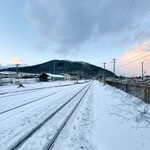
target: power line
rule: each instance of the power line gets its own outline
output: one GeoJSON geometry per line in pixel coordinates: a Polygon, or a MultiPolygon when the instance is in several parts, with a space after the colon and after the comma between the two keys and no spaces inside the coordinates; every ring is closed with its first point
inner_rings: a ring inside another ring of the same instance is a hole
{"type": "Polygon", "coordinates": [[[144,30],[139,33],[135,38],[136,39],[134,39],[128,44],[127,49],[130,45],[131,44],[139,38],[150,26],[149,24],[145,29],[144,27],[144,30]]]}
{"type": "MultiPolygon", "coordinates": [[[[145,51],[142,53],[132,58],[127,60],[127,61],[131,60],[135,58],[148,52],[150,52],[148,49],[147,51],[145,51]]],[[[122,64],[124,64],[125,61],[121,63],[122,64]]]]}
{"type": "MultiPolygon", "coordinates": [[[[136,58],[148,52],[150,52],[150,50],[145,50],[147,51],[144,51],[141,53],[135,56],[128,59],[126,59],[119,64],[124,64],[125,62],[136,58]]],[[[139,48],[139,50],[138,51],[134,51],[137,52],[140,50],[143,50],[143,48],[139,48]]],[[[127,58],[128,58],[128,57],[127,56],[127,58]]]]}
{"type": "Polygon", "coordinates": [[[150,26],[149,24],[148,27],[147,25],[145,29],[144,27],[144,30],[139,33],[135,38],[136,39],[134,39],[128,44],[127,49],[129,47],[131,43],[135,41],[147,30],[150,26]]]}
{"type": "Polygon", "coordinates": [[[136,26],[137,27],[141,24],[145,17],[149,14],[150,10],[149,8],[148,10],[143,16],[139,22],[136,26]]]}
{"type": "Polygon", "coordinates": [[[133,0],[131,4],[125,17],[122,23],[119,33],[120,35],[121,30],[125,23],[130,11],[131,11],[132,8],[135,2],[135,0],[133,0]]]}
{"type": "Polygon", "coordinates": [[[150,10],[149,8],[148,10],[143,16],[139,22],[136,26],[139,26],[146,16],[149,14],[150,10]]]}
{"type": "Polygon", "coordinates": [[[125,23],[130,11],[131,11],[132,8],[136,0],[133,0],[130,5],[126,15],[122,22],[121,27],[120,27],[118,35],[120,35],[121,30],[125,23]]]}
{"type": "Polygon", "coordinates": [[[150,54],[147,55],[142,57],[128,63],[118,66],[117,68],[122,67],[135,62],[146,57],[150,56],[150,54]]]}
{"type": "MultiPolygon", "coordinates": [[[[150,10],[149,8],[148,10],[143,16],[139,22],[136,26],[135,28],[137,28],[141,23],[148,14],[149,14],[150,10]]],[[[128,46],[132,43],[131,41],[129,45],[128,43],[128,46]]],[[[138,37],[135,39],[136,40],[138,37]]],[[[146,27],[146,29],[147,29],[147,28],[146,27]]],[[[144,30],[144,32],[145,32],[145,31],[144,30]]],[[[133,39],[133,41],[134,41],[134,40],[133,39]]]]}
{"type": "Polygon", "coordinates": [[[145,27],[147,28],[143,28],[145,29],[141,31],[131,42],[127,45],[126,49],[130,47],[129,46],[141,36],[150,26],[149,24],[148,26],[145,27]]]}

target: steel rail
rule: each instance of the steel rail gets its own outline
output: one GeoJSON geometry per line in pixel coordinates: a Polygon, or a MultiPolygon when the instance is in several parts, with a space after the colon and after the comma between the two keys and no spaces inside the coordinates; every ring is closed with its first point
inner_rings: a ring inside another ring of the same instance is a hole
{"type": "MultiPolygon", "coordinates": [[[[3,94],[5,96],[0,96],[0,98],[2,98],[14,96],[24,94],[33,92],[37,92],[37,91],[49,88],[52,88],[61,87],[74,85],[76,84],[69,84],[65,85],[53,86],[38,88],[31,89],[19,91],[6,92],[8,93],[3,94]],[[5,95],[7,94],[11,94],[12,93],[16,93],[11,95],[5,95]],[[23,93],[22,94],[22,92],[23,92],[23,93]]],[[[0,93],[1,94],[3,93],[0,93]]]]}
{"type": "Polygon", "coordinates": [[[8,112],[16,109],[27,105],[38,101],[43,100],[43,99],[54,95],[59,93],[63,91],[64,89],[62,91],[58,91],[47,95],[41,97],[33,100],[26,103],[24,103],[20,105],[14,107],[3,111],[1,113],[0,111],[0,115],[8,112]]]}
{"type": "MultiPolygon", "coordinates": [[[[69,84],[61,85],[54,86],[52,86],[37,88],[29,89],[18,91],[14,91],[2,93],[0,93],[0,95],[4,95],[2,96],[0,96],[0,98],[2,98],[14,96],[24,94],[33,92],[37,92],[37,90],[41,90],[49,88],[63,87],[68,86],[77,85],[73,83],[69,84]],[[12,94],[13,95],[5,95],[7,94],[12,94]],[[16,93],[14,94],[11,93],[16,93]],[[22,93],[23,92],[25,93],[22,93]]],[[[78,84],[83,84],[88,82],[90,81],[85,81],[87,82],[80,83],[78,84]]]]}
{"type": "Polygon", "coordinates": [[[9,109],[5,110],[1,112],[0,111],[0,115],[8,112],[16,109],[27,105],[33,103],[44,99],[45,98],[49,97],[58,93],[62,91],[57,91],[59,92],[55,92],[45,96],[43,96],[37,99],[35,99],[29,102],[25,103],[22,104],[9,109]]]}
{"type": "Polygon", "coordinates": [[[91,84],[85,92],[78,102],[69,115],[66,120],[65,120],[57,131],[53,138],[47,145],[44,149],[45,150],[52,150],[53,146],[54,146],[55,142],[62,131],[69,120],[79,105],[88,91],[92,84],[91,84]]]}
{"type": "Polygon", "coordinates": [[[22,146],[33,134],[37,131],[46,123],[51,119],[63,108],[70,102],[80,93],[87,87],[90,83],[85,86],[79,91],[71,97],[71,98],[58,108],[46,118],[39,124],[35,127],[32,129],[26,134],[22,137],[9,148],[9,150],[15,150],[22,146]]]}

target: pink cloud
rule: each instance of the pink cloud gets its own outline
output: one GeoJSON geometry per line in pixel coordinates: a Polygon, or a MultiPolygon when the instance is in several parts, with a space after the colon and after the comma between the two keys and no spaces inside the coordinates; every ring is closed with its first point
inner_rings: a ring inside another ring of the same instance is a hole
{"type": "Polygon", "coordinates": [[[10,58],[9,61],[10,63],[15,64],[22,64],[23,62],[24,61],[20,58],[12,57],[14,58],[10,58]]]}
{"type": "Polygon", "coordinates": [[[138,44],[137,44],[131,48],[127,50],[125,54],[118,60],[118,64],[116,65],[119,67],[115,69],[117,69],[117,73],[120,74],[126,74],[128,76],[141,76],[141,63],[144,62],[144,67],[145,75],[150,75],[150,66],[149,68],[150,60],[150,40],[148,40],[143,42],[142,42],[138,44]]]}

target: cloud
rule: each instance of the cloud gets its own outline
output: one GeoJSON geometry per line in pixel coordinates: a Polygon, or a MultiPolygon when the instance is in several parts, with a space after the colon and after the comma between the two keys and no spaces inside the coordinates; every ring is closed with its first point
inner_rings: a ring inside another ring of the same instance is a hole
{"type": "Polygon", "coordinates": [[[141,56],[146,56],[149,52],[150,54],[150,48],[149,50],[150,46],[150,40],[145,40],[147,41],[144,41],[140,43],[138,43],[131,48],[126,51],[126,52],[122,57],[119,62],[121,63],[125,61],[129,61],[130,58],[132,62],[134,60],[135,60],[139,58],[141,58],[141,56]],[[137,56],[139,57],[136,57],[137,56]]]}
{"type": "Polygon", "coordinates": [[[23,62],[24,61],[20,58],[17,58],[13,57],[15,58],[10,58],[9,61],[10,63],[15,64],[22,64],[23,62]]]}
{"type": "Polygon", "coordinates": [[[129,30],[131,31],[135,26],[135,22],[143,12],[149,8],[150,2],[149,0],[141,1],[136,1],[135,6],[137,7],[133,7],[133,13],[129,14],[127,20],[127,24],[122,27],[122,22],[126,15],[132,0],[73,0],[75,1],[67,0],[26,0],[23,10],[24,15],[29,22],[33,27],[37,33],[39,38],[39,47],[44,49],[51,45],[55,43],[57,46],[56,50],[62,53],[69,53],[78,49],[82,45],[86,42],[92,42],[93,39],[99,39],[103,36],[117,34],[122,28],[122,32],[129,30]]]}
{"type": "Polygon", "coordinates": [[[146,72],[146,75],[150,74],[149,66],[150,62],[150,40],[146,40],[146,41],[139,43],[138,43],[130,49],[119,59],[117,65],[118,63],[118,67],[117,69],[119,73],[123,72],[125,73],[130,72],[130,75],[139,75],[140,77],[141,73],[141,62],[144,62],[144,72],[146,72]]]}

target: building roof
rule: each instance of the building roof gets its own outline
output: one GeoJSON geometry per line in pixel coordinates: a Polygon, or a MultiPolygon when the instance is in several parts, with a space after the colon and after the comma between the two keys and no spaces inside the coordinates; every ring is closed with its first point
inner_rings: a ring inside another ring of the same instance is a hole
{"type": "Polygon", "coordinates": [[[59,78],[64,78],[64,76],[63,75],[59,75],[55,74],[45,73],[46,74],[50,77],[59,78]]]}

